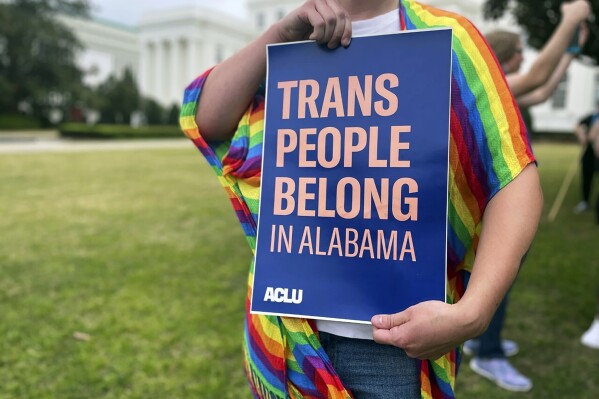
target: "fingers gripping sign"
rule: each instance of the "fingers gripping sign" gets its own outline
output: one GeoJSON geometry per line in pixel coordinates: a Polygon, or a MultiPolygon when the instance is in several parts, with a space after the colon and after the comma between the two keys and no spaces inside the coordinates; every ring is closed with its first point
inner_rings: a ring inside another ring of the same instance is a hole
{"type": "Polygon", "coordinates": [[[477,335],[479,327],[468,321],[460,311],[458,306],[438,301],[426,301],[413,306],[399,313],[388,315],[376,315],[371,320],[373,327],[373,337],[376,342],[382,344],[393,345],[403,349],[411,357],[423,359],[437,359],[449,352],[466,340],[477,335]]]}
{"type": "Polygon", "coordinates": [[[349,45],[351,38],[351,21],[349,15],[345,9],[339,5],[338,0],[308,0],[280,21],[280,34],[282,39],[287,42],[310,39],[325,45],[332,49],[342,45],[346,47],[349,45]]]}
{"type": "Polygon", "coordinates": [[[405,349],[405,335],[403,325],[409,321],[410,307],[402,312],[388,315],[377,315],[372,318],[373,330],[373,338],[377,343],[393,345],[405,349]]]}
{"type": "Polygon", "coordinates": [[[337,0],[315,0],[316,9],[322,17],[324,21],[324,34],[322,38],[310,37],[320,43],[325,44],[330,48],[336,48],[341,44],[346,47],[349,43],[349,40],[351,36],[351,21],[349,15],[337,2],[337,0]]]}

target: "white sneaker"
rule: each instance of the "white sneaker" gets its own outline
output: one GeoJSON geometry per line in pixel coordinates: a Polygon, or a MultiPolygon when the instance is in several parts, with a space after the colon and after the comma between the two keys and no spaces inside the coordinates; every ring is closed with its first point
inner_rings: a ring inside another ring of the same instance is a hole
{"type": "Polygon", "coordinates": [[[585,201],[581,201],[575,206],[573,212],[577,214],[587,211],[589,208],[589,206],[587,202],[585,201]]]}
{"type": "Polygon", "coordinates": [[[599,349],[599,318],[595,318],[590,328],[582,335],[581,339],[581,343],[586,346],[595,349],[599,349]]]}
{"type": "Polygon", "coordinates": [[[527,377],[522,374],[510,364],[508,360],[504,358],[496,358],[484,359],[475,357],[471,359],[469,364],[471,369],[476,373],[494,382],[500,387],[510,391],[519,392],[526,392],[531,390],[533,386],[532,381],[527,377]]]}

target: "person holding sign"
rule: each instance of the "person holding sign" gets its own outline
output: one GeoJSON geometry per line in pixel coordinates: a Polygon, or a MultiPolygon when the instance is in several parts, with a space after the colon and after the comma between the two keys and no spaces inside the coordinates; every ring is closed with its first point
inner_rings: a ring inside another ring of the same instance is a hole
{"type": "MultiPolygon", "coordinates": [[[[186,89],[180,126],[211,164],[232,201],[252,250],[255,246],[264,116],[264,98],[261,85],[265,77],[267,44],[311,40],[336,51],[345,51],[342,47],[351,47],[351,34],[382,34],[444,26],[453,29],[453,59],[451,83],[449,210],[447,236],[447,301],[426,301],[394,314],[373,315],[371,326],[247,313],[245,329],[245,366],[253,395],[258,398],[453,398],[460,344],[484,331],[497,307],[517,274],[518,266],[535,233],[541,212],[542,198],[538,176],[524,126],[499,66],[484,39],[472,24],[461,16],[410,0],[311,0],[304,3],[239,52],[200,76],[186,89]],[[464,290],[464,280],[471,271],[470,285],[464,290]]],[[[252,279],[250,275],[248,291],[252,291],[252,279]]]]}

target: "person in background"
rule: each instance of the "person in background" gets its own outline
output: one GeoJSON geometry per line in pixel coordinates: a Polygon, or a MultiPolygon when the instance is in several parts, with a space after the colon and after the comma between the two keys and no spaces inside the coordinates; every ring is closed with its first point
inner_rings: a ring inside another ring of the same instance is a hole
{"type": "Polygon", "coordinates": [[[582,147],[581,166],[581,177],[582,199],[574,208],[574,213],[582,213],[589,209],[590,198],[592,190],[592,184],[595,171],[599,169],[599,158],[596,154],[594,147],[594,141],[591,137],[591,129],[593,122],[599,119],[599,102],[596,111],[586,116],[580,120],[574,131],[579,143],[582,147]]]}
{"type": "MultiPolygon", "coordinates": [[[[485,35],[502,68],[511,91],[520,107],[525,108],[542,103],[548,99],[558,86],[572,61],[580,52],[588,37],[588,27],[580,20],[570,18],[569,14],[588,5],[585,0],[562,5],[562,20],[547,43],[541,51],[529,70],[525,73],[519,73],[523,60],[523,44],[518,34],[505,31],[495,31],[485,35]],[[577,33],[573,42],[571,31],[566,30],[563,25],[577,24],[577,33]]],[[[481,336],[465,342],[463,349],[465,354],[473,356],[469,364],[474,372],[494,382],[499,386],[509,391],[529,391],[533,386],[532,380],[520,372],[510,363],[507,357],[515,355],[519,350],[517,343],[510,340],[502,340],[501,336],[505,320],[508,301],[507,294],[500,304],[487,329],[481,336]]]]}
{"type": "MultiPolygon", "coordinates": [[[[596,159],[599,159],[599,113],[596,113],[592,121],[591,127],[589,135],[589,140],[592,144],[594,151],[596,159]]],[[[599,225],[599,196],[596,203],[596,221],[599,225]]],[[[599,165],[596,161],[595,166],[595,171],[599,165]]]]}
{"type": "MultiPolygon", "coordinates": [[[[597,295],[595,317],[589,329],[581,336],[581,343],[586,346],[595,349],[599,349],[599,289],[597,295]]],[[[599,166],[599,113],[596,113],[591,120],[590,131],[587,136],[589,145],[594,150],[595,163],[595,167],[599,166]]],[[[595,221],[597,226],[599,227],[599,193],[597,196],[595,207],[595,221]]]]}
{"type": "MultiPolygon", "coordinates": [[[[599,349],[599,289],[597,295],[596,305],[596,309],[594,319],[589,328],[581,337],[581,343],[586,346],[593,349],[599,349]]],[[[598,222],[599,225],[599,219],[598,222]]]]}

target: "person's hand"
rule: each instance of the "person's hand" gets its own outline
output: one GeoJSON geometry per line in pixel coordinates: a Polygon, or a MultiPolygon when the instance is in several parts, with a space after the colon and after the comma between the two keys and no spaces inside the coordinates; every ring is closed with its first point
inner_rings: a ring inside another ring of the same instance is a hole
{"type": "Polygon", "coordinates": [[[330,48],[335,48],[341,45],[345,47],[349,45],[351,38],[351,21],[349,15],[345,9],[339,5],[338,0],[308,0],[281,20],[276,25],[277,30],[282,42],[290,42],[302,40],[314,40],[321,44],[325,44],[330,48]]]}
{"type": "Polygon", "coordinates": [[[462,310],[459,304],[449,304],[439,301],[427,301],[415,305],[401,312],[389,315],[376,315],[371,320],[373,327],[373,337],[376,343],[393,345],[403,349],[409,357],[422,359],[438,359],[465,341],[480,334],[485,326],[478,317],[469,317],[467,313],[462,310]]]}
{"type": "Polygon", "coordinates": [[[562,17],[564,20],[568,19],[577,24],[585,20],[589,17],[591,10],[590,3],[586,0],[576,0],[572,2],[566,2],[561,5],[561,9],[562,17]]]}

